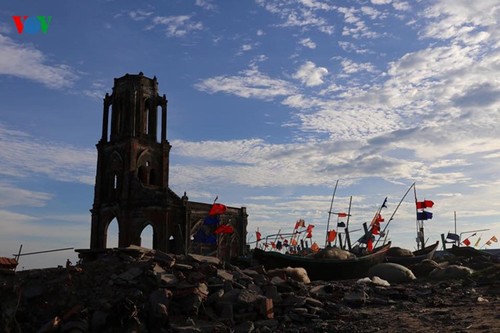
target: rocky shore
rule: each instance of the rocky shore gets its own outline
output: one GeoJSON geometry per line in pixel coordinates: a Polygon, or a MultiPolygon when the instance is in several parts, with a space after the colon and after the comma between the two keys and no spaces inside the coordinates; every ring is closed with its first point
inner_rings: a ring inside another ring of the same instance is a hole
{"type": "Polygon", "coordinates": [[[354,280],[309,282],[307,278],[291,270],[266,271],[261,265],[238,266],[220,262],[217,258],[194,255],[173,255],[138,247],[111,249],[101,254],[97,260],[87,260],[75,266],[15,272],[0,271],[0,332],[242,332],[500,332],[500,264],[491,258],[445,258],[441,263],[429,262],[413,268],[417,278],[402,282],[393,282],[376,277],[354,280]],[[445,267],[471,268],[454,270],[445,267]]]}

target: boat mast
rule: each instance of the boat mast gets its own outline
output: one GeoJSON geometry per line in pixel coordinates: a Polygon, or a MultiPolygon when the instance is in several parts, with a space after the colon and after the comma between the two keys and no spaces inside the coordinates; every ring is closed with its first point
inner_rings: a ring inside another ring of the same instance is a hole
{"type": "Polygon", "coordinates": [[[332,211],[333,203],[337,188],[339,180],[337,179],[335,187],[333,193],[330,208],[328,214],[328,218],[326,231],[325,244],[325,248],[326,248],[328,241],[328,237],[329,227],[332,211]]]}
{"type": "Polygon", "coordinates": [[[351,251],[351,244],[349,232],[349,220],[351,215],[350,212],[351,212],[352,196],[350,196],[350,199],[348,212],[347,217],[346,226],[344,229],[346,237],[346,243],[349,251],[351,251]]]}
{"type": "Polygon", "coordinates": [[[382,237],[382,235],[384,235],[386,230],[400,206],[403,201],[411,189],[415,186],[415,181],[408,189],[404,195],[401,199],[393,213],[382,231],[379,235],[379,236],[374,246],[376,247],[378,243],[382,237]]]}
{"type": "Polygon", "coordinates": [[[416,238],[417,246],[417,250],[422,249],[425,247],[424,228],[424,222],[418,220],[418,214],[417,201],[418,203],[416,191],[416,186],[414,186],[415,209],[416,219],[417,236],[416,238]]]}

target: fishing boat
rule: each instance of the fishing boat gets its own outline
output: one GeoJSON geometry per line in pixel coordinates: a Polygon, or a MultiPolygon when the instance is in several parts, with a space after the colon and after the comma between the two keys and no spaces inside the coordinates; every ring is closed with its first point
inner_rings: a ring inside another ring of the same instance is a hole
{"type": "Polygon", "coordinates": [[[485,257],[491,259],[495,257],[495,255],[487,252],[486,251],[467,246],[461,246],[451,245],[453,246],[445,251],[447,251],[451,253],[457,257],[468,257],[466,258],[475,257],[485,257]]]}
{"type": "Polygon", "coordinates": [[[368,270],[376,264],[384,262],[386,253],[390,247],[390,242],[385,245],[375,249],[372,253],[350,259],[340,259],[318,258],[311,256],[305,256],[285,254],[274,251],[267,251],[257,248],[253,249],[253,258],[261,264],[267,269],[283,268],[290,267],[302,267],[307,271],[308,275],[311,280],[339,280],[359,278],[367,276],[368,270]]]}
{"type": "Polygon", "coordinates": [[[413,256],[395,256],[390,249],[386,255],[386,262],[396,263],[405,266],[410,266],[419,263],[425,259],[432,259],[439,245],[439,241],[435,241],[437,242],[424,248],[416,251],[412,252],[413,256]]]}

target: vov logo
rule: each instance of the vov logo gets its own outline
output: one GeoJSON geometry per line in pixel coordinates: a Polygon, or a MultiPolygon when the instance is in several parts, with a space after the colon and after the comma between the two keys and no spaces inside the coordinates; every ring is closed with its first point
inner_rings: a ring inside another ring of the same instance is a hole
{"type": "Polygon", "coordinates": [[[50,22],[51,22],[52,16],[12,16],[18,32],[19,34],[23,34],[25,32],[31,34],[36,34],[40,32],[40,31],[45,34],[47,33],[50,22]]]}

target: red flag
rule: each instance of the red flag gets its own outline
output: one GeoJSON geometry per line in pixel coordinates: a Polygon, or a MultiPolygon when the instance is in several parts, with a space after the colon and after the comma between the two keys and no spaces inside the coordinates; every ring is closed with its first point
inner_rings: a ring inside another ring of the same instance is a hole
{"type": "Polygon", "coordinates": [[[328,232],[328,242],[330,242],[330,243],[334,241],[337,235],[337,232],[334,230],[332,230],[328,232]]]}
{"type": "Polygon", "coordinates": [[[367,242],[367,249],[370,253],[373,249],[373,242],[371,237],[370,236],[367,242]]]}
{"type": "Polygon", "coordinates": [[[296,222],[295,227],[294,229],[298,229],[300,227],[305,227],[305,221],[302,219],[300,219],[296,222]]]}
{"type": "Polygon", "coordinates": [[[256,231],[256,234],[257,242],[261,240],[261,233],[258,231],[256,231]]]}
{"type": "Polygon", "coordinates": [[[430,200],[426,200],[419,202],[417,200],[416,205],[417,209],[432,208],[434,204],[434,202],[430,200]]]}
{"type": "Polygon", "coordinates": [[[380,226],[379,222],[375,222],[372,227],[371,230],[372,234],[377,235],[379,235],[380,231],[380,226]]]}
{"type": "Polygon", "coordinates": [[[310,231],[308,231],[306,237],[307,238],[312,238],[312,232],[310,231]]]}
{"type": "Polygon", "coordinates": [[[234,232],[234,230],[232,226],[228,225],[220,225],[214,232],[214,234],[230,234],[234,232]]]}
{"type": "Polygon", "coordinates": [[[469,239],[465,239],[462,243],[466,245],[466,246],[470,246],[471,242],[470,243],[469,239]]]}
{"type": "Polygon", "coordinates": [[[384,218],[380,215],[382,214],[378,214],[376,222],[384,222],[384,218]]]}
{"type": "Polygon", "coordinates": [[[305,230],[309,233],[313,231],[311,230],[316,226],[312,225],[308,225],[307,229],[305,230]]]}
{"type": "Polygon", "coordinates": [[[339,218],[342,217],[347,217],[347,213],[339,213],[337,214],[339,218]]]}
{"type": "Polygon", "coordinates": [[[212,216],[213,215],[217,215],[222,214],[226,212],[227,208],[226,206],[222,204],[214,203],[211,208],[208,214],[212,216]]]}

